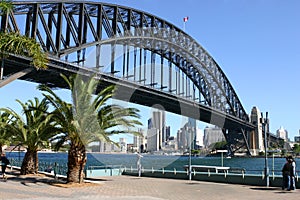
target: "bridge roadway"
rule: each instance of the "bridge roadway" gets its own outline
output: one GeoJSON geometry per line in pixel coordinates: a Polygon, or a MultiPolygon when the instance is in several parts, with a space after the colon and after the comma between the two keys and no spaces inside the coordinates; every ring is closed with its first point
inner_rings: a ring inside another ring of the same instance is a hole
{"type": "Polygon", "coordinates": [[[8,171],[8,178],[7,183],[0,179],[0,199],[42,199],[62,199],[66,200],[71,199],[89,199],[130,200],[134,199],[149,200],[161,200],[165,199],[174,200],[190,200],[199,199],[222,200],[230,199],[231,200],[251,200],[270,199],[274,200],[291,199],[299,199],[300,190],[292,191],[284,191],[279,188],[270,188],[254,186],[238,185],[224,184],[207,182],[153,178],[125,176],[104,177],[83,186],[74,185],[68,187],[63,184],[54,184],[59,182],[50,177],[40,175],[38,176],[34,175],[20,176],[18,171],[8,171]]]}
{"type": "MultiPolygon", "coordinates": [[[[180,115],[189,117],[230,130],[254,130],[256,126],[251,123],[238,118],[208,106],[197,104],[193,101],[189,101],[183,98],[153,89],[127,80],[109,75],[110,74],[97,73],[97,75],[101,81],[98,89],[111,84],[117,84],[118,90],[114,97],[114,98],[151,107],[154,105],[159,105],[163,106],[165,110],[180,115]]],[[[77,74],[90,75],[96,73],[92,69],[80,67],[67,62],[50,58],[47,70],[35,70],[30,65],[30,60],[27,58],[19,56],[10,56],[10,59],[5,60],[6,65],[10,66],[4,70],[4,76],[16,73],[20,71],[32,68],[33,70],[26,75],[19,78],[19,79],[48,85],[54,87],[64,88],[66,86],[63,80],[60,76],[60,72],[66,75],[77,73],[77,74]]]]}

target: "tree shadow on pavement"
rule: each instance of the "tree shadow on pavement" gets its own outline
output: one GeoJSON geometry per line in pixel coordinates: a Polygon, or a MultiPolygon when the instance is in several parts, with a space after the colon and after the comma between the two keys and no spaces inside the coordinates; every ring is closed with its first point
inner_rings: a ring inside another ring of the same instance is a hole
{"type": "Polygon", "coordinates": [[[253,190],[266,191],[271,191],[282,190],[280,188],[272,187],[257,187],[253,188],[249,188],[253,190]]]}

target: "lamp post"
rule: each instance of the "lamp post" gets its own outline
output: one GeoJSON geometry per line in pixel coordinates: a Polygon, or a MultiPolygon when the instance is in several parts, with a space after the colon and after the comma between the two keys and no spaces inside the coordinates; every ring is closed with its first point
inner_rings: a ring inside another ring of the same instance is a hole
{"type": "Polygon", "coordinates": [[[224,158],[223,153],[227,153],[229,151],[225,150],[217,150],[217,153],[221,153],[221,165],[223,168],[224,164],[224,158]]]}
{"type": "Polygon", "coordinates": [[[192,178],[192,172],[191,157],[191,140],[192,136],[191,138],[191,132],[192,132],[190,128],[189,129],[189,134],[188,132],[189,136],[189,173],[188,171],[189,175],[189,180],[193,179],[192,178]]]}
{"type": "Polygon", "coordinates": [[[269,187],[269,174],[268,159],[268,155],[267,157],[268,152],[267,147],[268,149],[267,144],[267,133],[266,126],[268,122],[268,112],[266,112],[266,118],[263,118],[263,113],[261,113],[262,125],[264,135],[264,139],[265,153],[265,167],[264,171],[266,182],[266,186],[269,187]]]}

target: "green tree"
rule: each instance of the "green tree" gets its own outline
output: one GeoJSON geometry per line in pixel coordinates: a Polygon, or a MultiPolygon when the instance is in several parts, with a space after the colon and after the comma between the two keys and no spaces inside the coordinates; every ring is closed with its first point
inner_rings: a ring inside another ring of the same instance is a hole
{"type": "Polygon", "coordinates": [[[8,21],[10,13],[13,9],[13,5],[11,1],[0,0],[0,14],[2,18],[2,22],[7,22],[1,27],[0,34],[0,56],[2,67],[1,65],[0,77],[2,80],[3,74],[4,59],[8,57],[10,53],[11,54],[21,55],[27,57],[32,58],[32,65],[37,69],[46,69],[48,60],[47,61],[47,56],[42,49],[40,45],[34,38],[30,38],[26,36],[22,35],[18,32],[12,31],[8,32],[8,21]]]}
{"type": "Polygon", "coordinates": [[[293,148],[293,150],[294,154],[299,155],[300,153],[300,145],[299,144],[295,144],[293,148]]]}
{"type": "Polygon", "coordinates": [[[6,145],[10,144],[10,142],[11,134],[5,129],[5,125],[10,122],[10,118],[8,113],[2,112],[0,112],[0,154],[2,154],[2,149],[4,145],[6,145]]]}
{"type": "Polygon", "coordinates": [[[222,150],[227,149],[227,142],[225,141],[222,141],[214,143],[213,150],[222,150]]]}
{"type": "Polygon", "coordinates": [[[139,117],[137,108],[126,108],[116,105],[109,105],[108,102],[112,97],[115,90],[115,86],[109,86],[101,90],[95,96],[94,94],[98,84],[97,80],[93,78],[85,79],[81,76],[71,76],[68,78],[62,75],[62,76],[68,85],[71,92],[71,97],[72,103],[68,103],[63,100],[50,88],[44,85],[38,87],[54,108],[53,114],[56,116],[57,124],[58,122],[64,131],[54,139],[58,141],[56,146],[57,150],[64,142],[69,142],[70,147],[68,153],[68,163],[67,182],[71,182],[82,183],[84,176],[84,168],[86,164],[87,157],[86,152],[86,145],[94,141],[105,141],[112,142],[109,136],[122,133],[127,133],[138,134],[133,128],[137,125],[142,125],[138,120],[139,117]]]}
{"type": "Polygon", "coordinates": [[[9,108],[2,108],[1,111],[9,115],[12,119],[10,123],[5,124],[1,122],[1,126],[13,137],[13,141],[17,144],[26,148],[27,150],[24,157],[21,167],[20,173],[23,175],[38,172],[38,156],[37,152],[43,148],[48,147],[49,141],[52,137],[60,131],[59,127],[57,127],[52,119],[53,115],[49,113],[47,113],[49,108],[47,101],[44,98],[40,103],[37,97],[34,101],[30,100],[25,104],[18,100],[17,101],[22,107],[22,111],[25,117],[23,120],[23,117],[11,109],[9,108]]]}

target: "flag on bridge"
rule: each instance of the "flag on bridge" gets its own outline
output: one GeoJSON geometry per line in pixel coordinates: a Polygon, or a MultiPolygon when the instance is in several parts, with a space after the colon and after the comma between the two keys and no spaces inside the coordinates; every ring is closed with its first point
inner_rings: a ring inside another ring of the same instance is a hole
{"type": "Polygon", "coordinates": [[[189,18],[187,17],[189,16],[183,18],[184,23],[185,22],[187,22],[189,18]]]}

